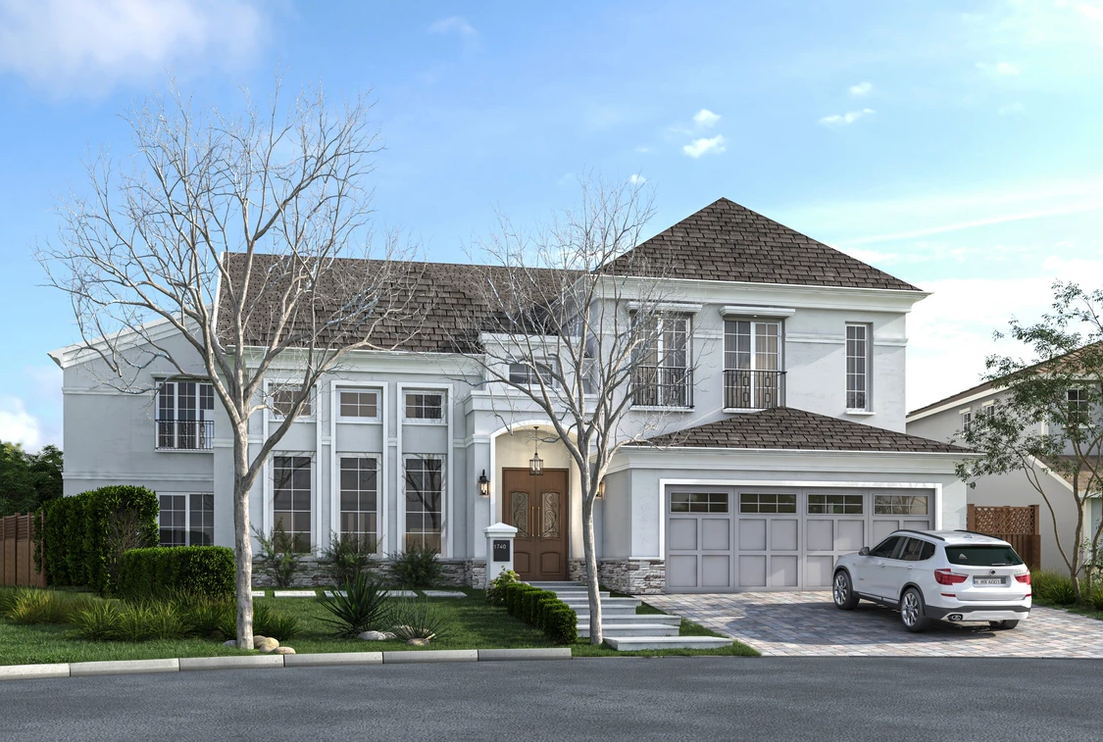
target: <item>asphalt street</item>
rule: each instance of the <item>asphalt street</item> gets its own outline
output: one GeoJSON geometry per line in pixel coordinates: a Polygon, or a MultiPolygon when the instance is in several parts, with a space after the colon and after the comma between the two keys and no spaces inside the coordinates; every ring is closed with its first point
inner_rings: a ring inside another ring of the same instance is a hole
{"type": "Polygon", "coordinates": [[[1097,683],[1103,660],[811,658],[697,658],[623,658],[536,662],[470,663],[201,672],[0,682],[0,741],[26,742],[70,740],[142,741],[241,740],[276,742],[283,740],[448,740],[521,740],[532,742],[575,740],[725,740],[785,741],[866,740],[1076,741],[1103,740],[1103,691],[1097,683]]]}

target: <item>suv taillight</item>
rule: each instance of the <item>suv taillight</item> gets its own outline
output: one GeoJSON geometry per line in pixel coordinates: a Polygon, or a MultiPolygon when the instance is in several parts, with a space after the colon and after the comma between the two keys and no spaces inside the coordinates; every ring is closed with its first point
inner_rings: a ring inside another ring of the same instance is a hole
{"type": "Polygon", "coordinates": [[[951,585],[963,583],[967,579],[967,575],[954,573],[948,569],[935,569],[934,574],[937,583],[944,585],[951,585]]]}
{"type": "Polygon", "coordinates": [[[1030,585],[1031,583],[1031,575],[1029,572],[1024,574],[1019,575],[1015,575],[1015,579],[1020,583],[1030,585]]]}

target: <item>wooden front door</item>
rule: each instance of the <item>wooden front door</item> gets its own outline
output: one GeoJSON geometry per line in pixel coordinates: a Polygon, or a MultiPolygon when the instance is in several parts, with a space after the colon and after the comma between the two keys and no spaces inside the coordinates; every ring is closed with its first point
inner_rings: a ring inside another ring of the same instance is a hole
{"type": "Polygon", "coordinates": [[[531,476],[528,469],[503,469],[503,521],[519,529],[514,541],[514,569],[522,580],[568,580],[568,531],[570,522],[568,516],[568,471],[561,469],[545,469],[541,476],[531,476]]]}

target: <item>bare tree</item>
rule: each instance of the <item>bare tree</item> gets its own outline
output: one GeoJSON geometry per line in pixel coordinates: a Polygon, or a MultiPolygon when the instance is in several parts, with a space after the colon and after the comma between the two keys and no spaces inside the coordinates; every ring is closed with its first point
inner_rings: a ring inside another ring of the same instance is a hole
{"type": "Polygon", "coordinates": [[[182,376],[203,369],[229,419],[232,438],[238,646],[252,647],[252,556],[248,496],[269,455],[310,400],[311,388],[351,350],[391,348],[402,342],[414,312],[405,304],[414,264],[404,261],[410,250],[390,233],[377,245],[372,232],[371,192],[365,183],[381,146],[368,118],[371,107],[364,95],[338,106],[318,89],[305,90],[285,105],[277,87],[267,106],[257,107],[246,92],[242,113],[227,116],[214,109],[198,109],[173,86],[168,96],[154,96],[124,117],[132,130],[132,167],[121,171],[103,152],[88,165],[90,196],[73,194],[61,204],[59,236],[37,250],[50,284],[68,293],[85,352],[103,368],[112,387],[146,395],[164,381],[151,378],[152,369],[166,366],[182,376]],[[283,419],[252,453],[249,447],[249,417],[264,409],[278,409],[283,419]]]}
{"type": "Polygon", "coordinates": [[[593,516],[595,500],[613,458],[626,443],[638,442],[664,429],[665,408],[691,406],[693,384],[687,337],[676,329],[676,309],[664,284],[667,264],[632,251],[653,211],[651,199],[636,185],[611,186],[601,181],[583,184],[579,207],[559,213],[550,223],[528,231],[517,229],[502,215],[497,232],[479,245],[490,260],[478,288],[489,313],[480,336],[481,354],[474,354],[485,371],[486,388],[500,399],[499,407],[510,411],[518,401],[543,413],[580,473],[583,542],[590,617],[590,642],[599,645],[603,640],[593,516]]]}
{"type": "Polygon", "coordinates": [[[1099,551],[1103,522],[1093,529],[1084,521],[1088,499],[1099,495],[1103,482],[1103,290],[1087,291],[1075,284],[1058,282],[1052,286],[1055,294],[1051,311],[1033,326],[1011,319],[1008,335],[1031,349],[1035,357],[1028,362],[1011,356],[993,355],[987,359],[988,379],[1007,394],[981,414],[975,415],[962,434],[963,442],[982,455],[957,464],[957,474],[972,487],[981,476],[1021,472],[1048,508],[1054,523],[1055,542],[1069,572],[1077,600],[1082,599],[1081,577],[1088,566],[1089,588],[1093,570],[1099,569],[1099,551]],[[1070,500],[1077,515],[1071,543],[1062,536],[1054,504],[1070,500]],[[1049,472],[1058,475],[1066,484],[1056,485],[1049,472]]]}

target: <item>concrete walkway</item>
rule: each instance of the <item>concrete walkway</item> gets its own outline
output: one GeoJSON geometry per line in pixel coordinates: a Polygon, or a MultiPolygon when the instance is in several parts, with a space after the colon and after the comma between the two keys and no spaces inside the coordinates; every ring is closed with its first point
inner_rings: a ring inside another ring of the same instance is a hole
{"type": "Polygon", "coordinates": [[[863,601],[854,612],[835,609],[829,591],[640,596],[642,600],[662,610],[677,614],[750,645],[769,656],[843,656],[1103,658],[1103,622],[1060,610],[1034,607],[1029,618],[1012,631],[990,631],[987,626],[970,625],[966,626],[935,622],[926,633],[912,634],[905,630],[896,611],[863,601]]]}

